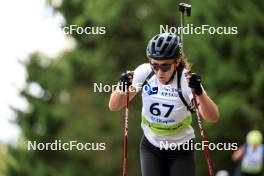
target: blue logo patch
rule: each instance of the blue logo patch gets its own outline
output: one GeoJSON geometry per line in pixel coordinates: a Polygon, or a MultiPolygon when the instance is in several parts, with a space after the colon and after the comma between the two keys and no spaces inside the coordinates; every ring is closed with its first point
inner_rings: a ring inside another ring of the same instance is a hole
{"type": "Polygon", "coordinates": [[[144,91],[149,95],[153,95],[158,93],[158,87],[151,87],[148,83],[144,85],[144,91]]]}

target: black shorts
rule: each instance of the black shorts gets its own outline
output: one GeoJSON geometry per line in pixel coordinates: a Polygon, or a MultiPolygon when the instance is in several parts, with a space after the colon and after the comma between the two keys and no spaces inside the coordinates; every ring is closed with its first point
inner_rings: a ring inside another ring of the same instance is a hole
{"type": "Polygon", "coordinates": [[[143,136],[140,145],[140,156],[141,166],[142,176],[195,176],[195,160],[194,151],[192,150],[184,150],[180,148],[181,149],[173,150],[160,150],[160,148],[154,146],[148,141],[144,135],[143,136]]]}

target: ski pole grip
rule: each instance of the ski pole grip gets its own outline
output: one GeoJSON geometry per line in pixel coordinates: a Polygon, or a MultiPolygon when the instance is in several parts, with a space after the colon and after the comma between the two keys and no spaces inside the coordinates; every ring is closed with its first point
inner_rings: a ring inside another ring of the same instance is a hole
{"type": "Polygon", "coordinates": [[[183,3],[179,3],[179,11],[183,14],[184,14],[186,10],[187,16],[191,16],[191,5],[189,4],[183,3]]]}

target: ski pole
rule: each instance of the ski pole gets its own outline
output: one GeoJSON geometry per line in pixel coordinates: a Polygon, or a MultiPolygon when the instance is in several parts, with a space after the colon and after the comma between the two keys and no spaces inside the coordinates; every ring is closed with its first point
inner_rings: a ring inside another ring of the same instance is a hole
{"type": "MultiPolygon", "coordinates": [[[[181,32],[182,54],[184,58],[183,41],[183,35],[184,19],[184,15],[186,11],[188,17],[189,16],[191,15],[191,5],[184,3],[180,3],[179,6],[179,10],[181,13],[181,20],[180,18],[181,23],[181,27],[180,34],[181,32]]],[[[197,118],[198,124],[200,131],[202,139],[202,143],[204,141],[206,141],[206,136],[205,131],[202,125],[202,120],[199,113],[197,101],[196,96],[194,92],[192,92],[193,96],[194,105],[195,107],[195,111],[197,118]]],[[[207,164],[210,176],[215,176],[213,169],[212,163],[210,158],[209,153],[208,147],[206,144],[205,147],[204,154],[207,161],[207,164]]]]}
{"type": "MultiPolygon", "coordinates": [[[[192,91],[193,97],[193,99],[195,107],[195,111],[198,123],[198,124],[200,131],[202,139],[202,141],[207,141],[206,138],[205,130],[204,129],[202,125],[202,117],[201,119],[200,114],[198,110],[198,105],[195,93],[193,92],[192,91]]],[[[207,161],[207,164],[210,176],[215,176],[212,164],[209,153],[208,146],[209,145],[205,145],[205,147],[204,154],[207,161]]]]}
{"type": "Polygon", "coordinates": [[[124,129],[124,150],[123,163],[123,167],[122,176],[126,176],[127,174],[127,146],[128,136],[127,138],[128,132],[128,114],[129,108],[128,110],[129,100],[129,92],[128,89],[125,95],[125,114],[124,129]]]}
{"type": "Polygon", "coordinates": [[[181,47],[182,51],[183,58],[184,57],[183,42],[183,35],[184,19],[184,15],[186,11],[188,17],[189,16],[191,15],[191,5],[184,3],[179,3],[179,11],[181,12],[180,23],[181,27],[180,28],[181,47]]]}

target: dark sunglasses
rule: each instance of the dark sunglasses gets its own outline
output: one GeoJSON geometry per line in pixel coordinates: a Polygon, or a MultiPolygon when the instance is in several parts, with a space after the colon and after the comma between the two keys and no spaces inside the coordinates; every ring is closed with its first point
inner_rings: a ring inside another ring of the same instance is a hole
{"type": "Polygon", "coordinates": [[[154,64],[150,63],[151,66],[154,71],[158,71],[159,69],[163,72],[166,72],[170,70],[172,65],[175,63],[168,64],[164,64],[158,65],[160,64],[154,64]]]}

